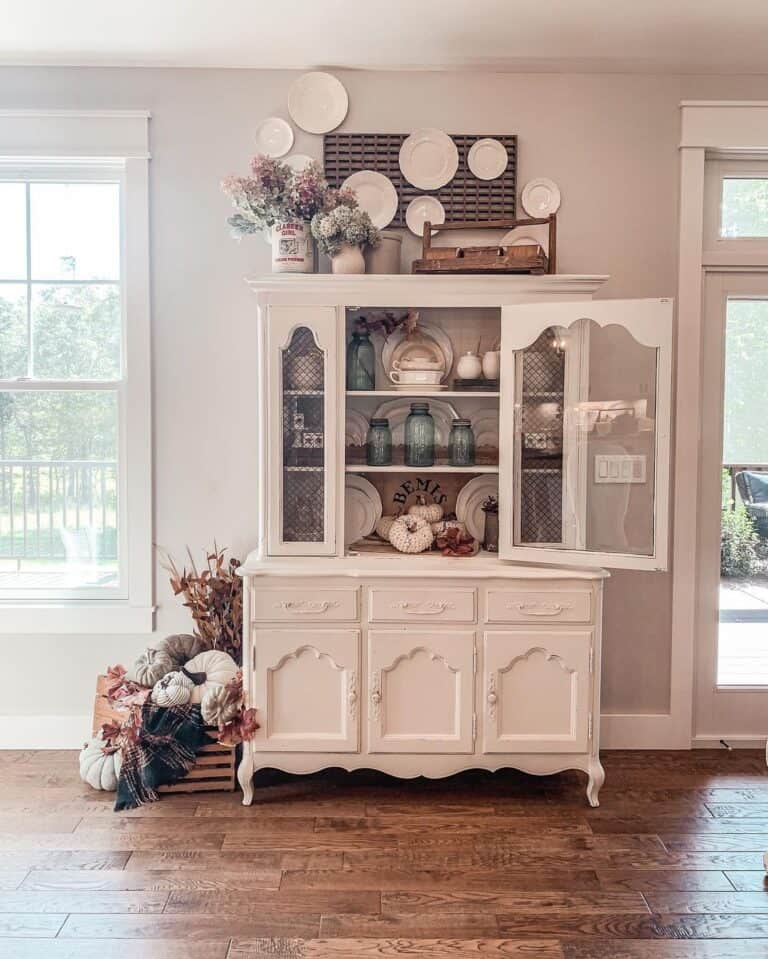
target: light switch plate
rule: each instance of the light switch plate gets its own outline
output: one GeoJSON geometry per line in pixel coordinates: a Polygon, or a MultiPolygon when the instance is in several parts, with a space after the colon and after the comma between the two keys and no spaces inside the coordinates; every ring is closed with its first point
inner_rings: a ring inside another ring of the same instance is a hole
{"type": "Polygon", "coordinates": [[[596,454],[594,462],[594,483],[599,484],[641,484],[646,482],[646,456],[634,454],[596,454]]]}

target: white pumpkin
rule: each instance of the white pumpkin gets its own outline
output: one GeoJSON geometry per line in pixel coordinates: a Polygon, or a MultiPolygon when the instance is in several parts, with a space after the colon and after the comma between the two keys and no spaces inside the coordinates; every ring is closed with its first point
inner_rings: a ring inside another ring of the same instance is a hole
{"type": "Polygon", "coordinates": [[[421,517],[429,523],[435,523],[442,519],[444,511],[442,506],[436,503],[427,503],[423,496],[419,496],[417,503],[411,505],[408,509],[408,514],[411,515],[421,517]]]}
{"type": "Polygon", "coordinates": [[[195,685],[192,679],[179,670],[167,674],[155,684],[151,696],[152,702],[159,706],[166,707],[185,704],[190,701],[195,685]]]}
{"type": "Polygon", "coordinates": [[[105,743],[100,733],[86,744],[79,755],[79,766],[81,779],[97,790],[116,791],[121,765],[121,754],[119,750],[106,755],[103,750],[105,743]]]}
{"type": "Polygon", "coordinates": [[[375,531],[380,538],[386,541],[389,541],[389,533],[392,525],[397,517],[390,515],[385,515],[380,518],[375,527],[375,531]]]}
{"type": "Polygon", "coordinates": [[[185,671],[190,674],[205,674],[205,679],[200,683],[195,685],[192,691],[190,702],[194,704],[200,704],[207,691],[223,686],[235,678],[239,668],[232,657],[225,652],[213,649],[202,652],[187,662],[184,667],[185,671]]]}
{"type": "Polygon", "coordinates": [[[389,539],[391,543],[398,551],[411,554],[423,552],[431,547],[434,537],[429,521],[419,516],[409,514],[399,518],[392,524],[389,534],[389,539]]]}

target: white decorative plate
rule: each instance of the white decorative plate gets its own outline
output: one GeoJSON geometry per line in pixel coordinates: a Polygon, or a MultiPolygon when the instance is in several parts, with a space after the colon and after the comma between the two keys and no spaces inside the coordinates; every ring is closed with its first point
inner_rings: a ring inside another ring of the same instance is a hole
{"type": "Polygon", "coordinates": [[[314,158],[310,157],[309,155],[296,153],[286,157],[283,162],[291,169],[297,172],[301,172],[309,167],[314,162],[314,158]]]}
{"type": "MultiPolygon", "coordinates": [[[[436,342],[446,362],[444,367],[446,375],[451,371],[453,364],[453,349],[450,339],[438,324],[427,321],[419,320],[417,329],[436,342]]],[[[384,371],[388,377],[391,370],[395,350],[405,338],[405,331],[399,328],[385,340],[382,347],[381,361],[384,371]]]]}
{"type": "Polygon", "coordinates": [[[498,497],[498,476],[491,474],[484,474],[474,478],[464,485],[457,495],[455,510],[457,519],[465,524],[470,534],[477,540],[482,542],[484,535],[484,515],[481,507],[486,498],[491,495],[498,497]]]}
{"type": "MultiPolygon", "coordinates": [[[[413,199],[409,204],[406,210],[406,223],[410,231],[419,237],[423,237],[423,225],[428,220],[432,225],[445,223],[445,211],[441,202],[436,197],[424,195],[413,199]]],[[[432,229],[433,234],[440,232],[436,229],[432,229]]]]}
{"type": "Polygon", "coordinates": [[[345,546],[353,543],[371,534],[374,530],[382,514],[382,503],[378,492],[374,486],[362,476],[355,474],[350,474],[346,476],[345,487],[345,546]]]}
{"type": "Polygon", "coordinates": [[[382,229],[389,225],[397,212],[398,204],[398,194],[391,180],[383,174],[369,170],[364,170],[351,175],[343,182],[342,187],[351,189],[355,192],[360,208],[368,213],[373,223],[378,229],[382,229]]]}
{"type": "Polygon", "coordinates": [[[303,75],[294,82],[290,89],[288,97],[288,107],[291,117],[301,129],[314,134],[323,134],[331,131],[340,125],[346,116],[348,109],[348,94],[342,83],[335,77],[325,72],[313,71],[303,75]]]}
{"type": "Polygon", "coordinates": [[[499,408],[485,407],[475,411],[469,415],[475,440],[477,446],[489,446],[498,449],[499,443],[499,408]]]}
{"type": "Polygon", "coordinates": [[[290,151],[294,141],[294,136],[292,128],[284,119],[277,117],[269,117],[261,122],[256,128],[255,141],[258,152],[267,156],[275,158],[282,157],[290,151]]]}
{"type": "Polygon", "coordinates": [[[368,418],[358,411],[353,409],[347,408],[346,413],[345,438],[345,445],[350,446],[360,446],[365,445],[369,424],[368,418]]]}
{"type": "Polygon", "coordinates": [[[470,170],[479,180],[492,180],[501,176],[507,168],[508,162],[507,151],[501,142],[492,138],[485,138],[476,141],[469,150],[468,157],[468,166],[470,170]]]}
{"type": "Polygon", "coordinates": [[[538,178],[528,182],[523,189],[521,197],[521,202],[524,209],[529,216],[536,218],[546,217],[558,211],[561,201],[561,196],[559,188],[552,180],[545,178],[538,178]]]}
{"type": "Polygon", "coordinates": [[[458,167],[458,151],[454,142],[445,132],[434,128],[425,128],[416,131],[406,138],[399,151],[399,163],[402,173],[411,184],[419,189],[435,190],[447,184],[454,176],[458,167]]]}
{"type": "MultiPolygon", "coordinates": [[[[385,417],[389,419],[393,445],[402,446],[404,442],[404,424],[407,417],[410,413],[411,400],[399,398],[383,402],[374,413],[373,417],[385,417]]],[[[447,447],[451,427],[454,419],[459,417],[455,407],[446,400],[429,398],[428,402],[435,426],[435,446],[447,447]]]]}

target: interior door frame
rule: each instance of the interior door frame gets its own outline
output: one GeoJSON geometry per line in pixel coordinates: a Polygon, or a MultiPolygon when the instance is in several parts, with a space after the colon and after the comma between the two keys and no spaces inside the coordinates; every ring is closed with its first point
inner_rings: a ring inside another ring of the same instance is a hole
{"type": "Polygon", "coordinates": [[[696,626],[694,722],[694,741],[708,746],[732,734],[744,742],[755,740],[762,744],[768,731],[764,728],[753,728],[757,718],[765,714],[768,697],[768,686],[717,686],[719,616],[721,495],[721,475],[724,423],[724,402],[727,302],[731,298],[768,300],[768,269],[714,267],[705,269],[702,320],[702,383],[700,415],[706,427],[701,433],[697,468],[699,479],[698,518],[699,539],[697,553],[696,626]]]}

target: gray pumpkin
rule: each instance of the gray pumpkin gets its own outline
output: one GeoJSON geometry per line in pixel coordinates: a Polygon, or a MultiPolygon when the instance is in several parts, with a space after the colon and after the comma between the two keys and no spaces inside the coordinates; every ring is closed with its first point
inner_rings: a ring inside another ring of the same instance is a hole
{"type": "Polygon", "coordinates": [[[201,714],[206,725],[213,726],[224,725],[236,717],[240,710],[238,702],[229,699],[229,692],[225,686],[219,686],[208,690],[204,695],[201,704],[201,714]]]}
{"type": "Polygon", "coordinates": [[[191,659],[210,648],[207,642],[199,636],[188,634],[175,634],[165,638],[158,644],[157,648],[167,653],[171,658],[174,664],[174,668],[179,668],[191,659]]]}
{"type": "Polygon", "coordinates": [[[169,653],[164,650],[150,647],[136,661],[127,674],[127,679],[146,687],[152,687],[168,673],[174,670],[175,665],[169,653]]]}

